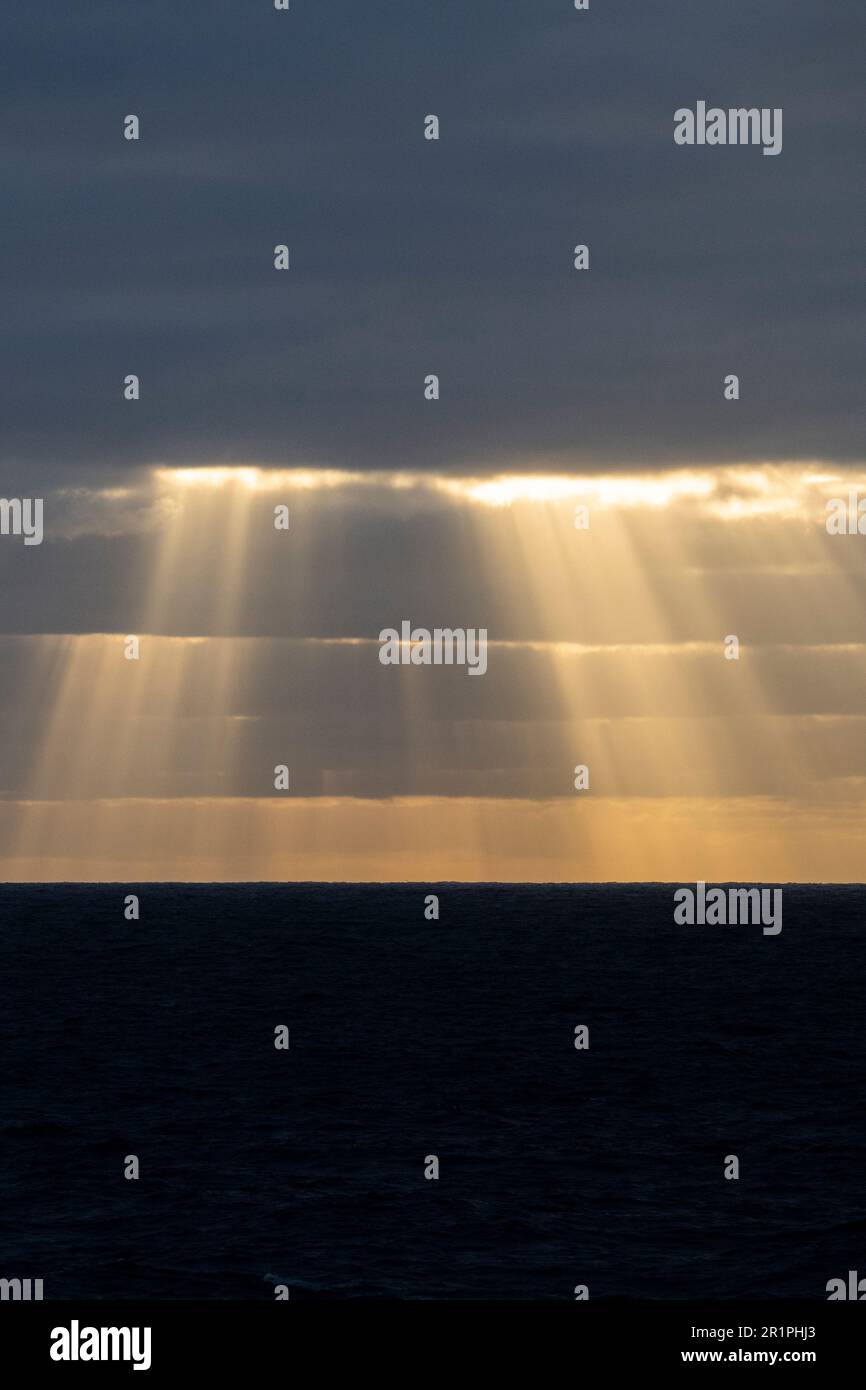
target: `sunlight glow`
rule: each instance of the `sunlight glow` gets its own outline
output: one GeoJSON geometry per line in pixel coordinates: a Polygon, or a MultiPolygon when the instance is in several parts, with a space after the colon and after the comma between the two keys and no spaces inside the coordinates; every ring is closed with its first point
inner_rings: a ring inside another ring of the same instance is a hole
{"type": "Polygon", "coordinates": [[[612,475],[593,477],[575,477],[552,475],[502,476],[489,479],[440,479],[438,487],[459,497],[493,506],[507,506],[517,502],[557,502],[580,498],[592,499],[603,505],[667,506],[675,497],[708,497],[714,489],[710,475],[700,476],[683,472],[652,478],[612,475]]]}
{"type": "Polygon", "coordinates": [[[849,876],[866,843],[861,811],[866,775],[857,691],[866,683],[861,584],[853,545],[831,539],[824,525],[824,499],[866,484],[866,474],[809,464],[702,467],[644,473],[494,475],[265,468],[251,465],[149,469],[130,487],[64,492],[63,537],[132,535],[130,553],[146,583],[128,593],[121,631],[34,635],[25,639],[41,710],[37,737],[19,775],[19,801],[0,798],[0,860],[8,877],[460,879],[701,877],[715,869],[738,877],[849,876]],[[483,686],[407,664],[388,674],[377,661],[378,629],[396,618],[459,622],[463,613],[489,630],[492,674],[483,686]],[[343,559],[357,553],[369,564],[374,606],[356,603],[357,570],[343,559]],[[274,506],[298,497],[297,522],[286,537],[274,527],[274,506]],[[574,797],[573,769],[577,762],[592,767],[592,798],[574,797]],[[274,798],[272,768],[292,762],[291,797],[274,798]],[[431,555],[441,564],[447,603],[422,582],[431,555]],[[739,633],[743,659],[729,664],[722,647],[728,633],[739,633]],[[142,639],[135,660],[123,654],[129,631],[142,639]],[[417,546],[428,519],[439,550],[417,546]],[[577,501],[587,502],[592,525],[576,526],[577,501]]]}

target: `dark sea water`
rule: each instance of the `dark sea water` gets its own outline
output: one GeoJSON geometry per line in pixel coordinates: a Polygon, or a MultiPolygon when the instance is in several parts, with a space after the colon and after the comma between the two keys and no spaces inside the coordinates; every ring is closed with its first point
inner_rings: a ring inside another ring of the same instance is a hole
{"type": "Polygon", "coordinates": [[[0,1277],[43,1277],[46,1298],[272,1298],[279,1282],[296,1298],[570,1299],[578,1283],[594,1298],[826,1297],[826,1280],[866,1266],[866,889],[786,887],[782,934],[765,937],[759,926],[675,926],[671,886],[68,885],[0,889],[0,1277]],[[141,921],[124,920],[123,898],[140,892],[141,921]],[[432,890],[440,896],[440,921],[424,920],[424,898],[432,890]],[[291,1050],[274,1050],[274,1028],[289,1025],[291,1050]],[[440,1180],[424,1180],[425,1155],[440,1158],[440,1180]],[[573,1048],[578,1023],[590,1027],[589,1051],[573,1048]],[[740,1157],[739,1181],[722,1177],[728,1154],[740,1157]],[[140,1180],[124,1180],[124,1158],[139,1157],[140,1180]]]}

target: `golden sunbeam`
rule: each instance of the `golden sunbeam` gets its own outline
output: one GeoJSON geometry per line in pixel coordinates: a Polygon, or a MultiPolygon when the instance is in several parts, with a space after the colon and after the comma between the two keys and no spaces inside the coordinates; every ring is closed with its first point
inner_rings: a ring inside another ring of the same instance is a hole
{"type": "MultiPolygon", "coordinates": [[[[857,713],[826,693],[834,669],[856,683],[866,679],[866,649],[841,637],[858,632],[859,602],[851,552],[822,525],[826,499],[844,493],[851,480],[828,468],[781,466],[669,471],[644,476],[528,474],[486,478],[227,466],[152,470],[143,515],[158,522],[146,591],[130,589],[128,631],[31,638],[47,716],[19,789],[3,803],[4,876],[34,872],[41,856],[44,875],[206,877],[633,879],[740,865],[745,878],[784,872],[836,878],[861,841],[849,820],[863,769],[846,765],[844,750],[857,713]],[[323,583],[320,538],[341,556],[362,516],[393,537],[426,507],[450,526],[450,602],[429,589],[429,612],[406,612],[404,591],[420,592],[412,549],[401,552],[391,589],[370,572],[380,620],[364,630],[338,573],[326,633],[311,637],[254,636],[260,563],[286,588],[273,596],[269,613],[307,613],[323,583]],[[395,672],[379,664],[377,630],[405,620],[484,629],[490,647],[484,680],[405,663],[395,672]],[[794,701],[783,673],[799,661],[810,674],[814,707],[794,701]],[[817,837],[808,857],[799,854],[810,790],[817,837]],[[299,774],[284,797],[274,795],[273,768],[284,763],[299,774]],[[774,608],[775,596],[798,583],[801,600],[774,608]],[[291,531],[275,530],[275,511],[292,505],[291,531]],[[810,658],[808,633],[824,642],[820,669],[810,658]],[[72,874],[72,849],[83,833],[81,873],[72,874]],[[574,787],[575,767],[589,766],[589,788],[574,787]],[[740,642],[735,661],[725,648],[732,636],[740,642]]],[[[121,489],[110,504],[129,508],[131,489],[121,489]]]]}

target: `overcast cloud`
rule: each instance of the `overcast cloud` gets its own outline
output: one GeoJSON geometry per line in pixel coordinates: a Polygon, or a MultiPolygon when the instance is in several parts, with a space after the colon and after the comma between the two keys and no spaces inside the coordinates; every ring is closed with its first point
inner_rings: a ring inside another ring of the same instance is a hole
{"type": "Polygon", "coordinates": [[[152,0],[145,4],[90,3],[24,7],[4,26],[1,259],[5,286],[0,373],[1,462],[7,471],[40,461],[60,469],[170,461],[434,468],[589,468],[757,458],[863,458],[863,59],[866,13],[860,0],[652,0],[599,0],[583,15],[566,0],[296,1],[285,15],[262,0],[152,0]],[[673,111],[697,102],[784,108],[784,150],[776,159],[751,148],[676,148],[673,111]],[[743,396],[735,408],[722,399],[726,373],[740,374],[743,396]],[[590,273],[572,270],[572,246],[590,245],[590,273]],[[122,401],[126,373],[141,375],[141,401],[122,401]],[[291,271],[273,270],[274,244],[291,246],[291,271]],[[423,401],[426,373],[441,375],[441,401],[423,401]],[[125,114],[140,115],[140,142],[121,138],[125,114]],[[441,117],[440,142],[422,139],[425,114],[441,117]]]}

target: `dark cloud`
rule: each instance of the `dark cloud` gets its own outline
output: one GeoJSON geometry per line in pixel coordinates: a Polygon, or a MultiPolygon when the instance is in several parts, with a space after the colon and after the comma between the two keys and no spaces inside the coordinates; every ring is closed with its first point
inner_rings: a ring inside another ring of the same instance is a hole
{"type": "Polygon", "coordinates": [[[159,462],[436,468],[608,467],[730,459],[862,457],[862,56],[866,14],[860,0],[597,1],[582,15],[565,0],[449,0],[378,3],[296,1],[286,15],[260,0],[92,4],[22,8],[4,34],[2,266],[6,283],[0,372],[1,462],[79,469],[159,462]],[[784,108],[784,152],[771,160],[755,149],[677,149],[672,139],[674,109],[697,102],[784,108]],[[120,384],[127,371],[142,376],[142,401],[123,403],[120,384]],[[142,117],[141,142],[122,141],[121,118],[131,111],[142,117]],[[438,145],[422,140],[422,118],[434,111],[443,123],[438,145]],[[590,274],[571,270],[574,242],[591,245],[590,274]],[[291,245],[291,272],[272,270],[274,243],[291,245]],[[422,400],[425,373],[441,374],[442,401],[422,400]],[[722,401],[725,373],[741,375],[742,401],[722,401]]]}

